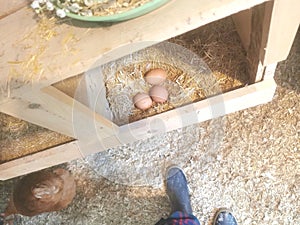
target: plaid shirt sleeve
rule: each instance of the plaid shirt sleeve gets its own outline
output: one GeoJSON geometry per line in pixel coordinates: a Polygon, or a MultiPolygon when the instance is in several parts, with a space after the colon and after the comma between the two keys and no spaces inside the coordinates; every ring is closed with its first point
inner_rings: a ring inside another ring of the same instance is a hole
{"type": "Polygon", "coordinates": [[[187,214],[179,211],[175,212],[168,218],[166,219],[162,219],[155,225],[200,225],[200,223],[196,217],[192,215],[187,214]]]}

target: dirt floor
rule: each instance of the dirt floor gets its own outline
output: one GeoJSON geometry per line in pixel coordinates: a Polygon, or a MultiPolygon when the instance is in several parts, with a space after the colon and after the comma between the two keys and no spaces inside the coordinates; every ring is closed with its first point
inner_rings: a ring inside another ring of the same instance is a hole
{"type": "MultiPolygon", "coordinates": [[[[61,166],[70,169],[76,178],[77,184],[77,194],[72,204],[66,209],[60,212],[46,213],[32,218],[17,216],[16,224],[52,225],[57,224],[90,224],[113,225],[117,224],[130,225],[134,224],[145,225],[152,225],[163,216],[167,216],[171,211],[163,185],[163,169],[173,163],[179,164],[185,171],[188,179],[191,192],[191,199],[194,213],[199,219],[202,225],[209,224],[214,211],[220,207],[231,207],[240,224],[247,225],[253,225],[300,224],[300,163],[300,106],[299,102],[300,94],[300,31],[297,36],[288,60],[280,63],[277,69],[275,78],[278,85],[273,101],[267,104],[248,109],[213,120],[174,131],[164,135],[106,151],[89,157],[84,160],[78,160],[61,166]],[[125,168],[127,173],[121,173],[125,168]]],[[[13,185],[18,179],[13,179],[5,182],[0,182],[1,195],[0,210],[3,210],[13,185]]]]}

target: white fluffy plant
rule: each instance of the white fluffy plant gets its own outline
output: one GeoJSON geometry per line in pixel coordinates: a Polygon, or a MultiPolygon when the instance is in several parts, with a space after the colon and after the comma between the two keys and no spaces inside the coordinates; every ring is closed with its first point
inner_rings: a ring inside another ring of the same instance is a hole
{"type": "Polygon", "coordinates": [[[92,16],[93,12],[89,8],[100,3],[106,3],[110,1],[117,1],[115,0],[33,0],[31,4],[31,6],[38,14],[47,11],[55,11],[57,16],[61,18],[64,18],[67,14],[69,12],[84,16],[92,16]]]}
{"type": "Polygon", "coordinates": [[[34,0],[33,2],[32,0],[31,6],[35,11],[35,12],[39,14],[45,11],[55,11],[57,16],[61,18],[63,18],[67,15],[65,14],[69,11],[67,9],[63,9],[57,8],[55,6],[55,0],[34,0]]]}

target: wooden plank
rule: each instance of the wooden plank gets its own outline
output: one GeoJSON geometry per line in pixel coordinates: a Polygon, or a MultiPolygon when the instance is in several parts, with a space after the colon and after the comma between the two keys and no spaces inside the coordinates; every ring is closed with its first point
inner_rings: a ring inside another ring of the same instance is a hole
{"type": "Polygon", "coordinates": [[[0,19],[1,19],[21,9],[30,4],[31,1],[29,0],[0,0],[0,6],[1,4],[0,11],[0,19]]]}
{"type": "MultiPolygon", "coordinates": [[[[37,81],[45,87],[51,84],[83,72],[94,67],[98,66],[96,62],[101,56],[110,51],[123,46],[121,50],[110,56],[110,61],[132,52],[153,44],[170,38],[196,28],[200,26],[225,17],[237,12],[261,3],[266,0],[226,0],[222,1],[216,0],[190,0],[188,5],[185,0],[174,0],[163,7],[148,14],[138,18],[109,26],[97,23],[90,24],[73,21],[69,24],[65,23],[60,24],[50,28],[58,34],[45,42],[40,36],[38,24],[34,18],[34,14],[33,10],[23,9],[0,20],[0,29],[7,32],[0,32],[0,40],[3,47],[2,58],[0,62],[0,85],[4,90],[11,75],[12,68],[20,74],[20,77],[14,76],[17,80],[23,81],[19,78],[28,77],[33,84],[37,81]],[[36,55],[35,59],[40,67],[39,75],[33,76],[27,73],[33,73],[23,68],[22,62],[26,61],[32,55],[36,55]],[[139,43],[139,45],[131,45],[134,43],[139,43]]],[[[10,83],[12,90],[17,87],[10,83]]]]}
{"type": "Polygon", "coordinates": [[[77,144],[76,141],[49,149],[40,152],[7,162],[0,165],[0,180],[5,180],[13,178],[19,176],[27,174],[40,170],[56,165],[71,161],[72,160],[78,159],[82,157],[77,144]]]}
{"type": "MultiPolygon", "coordinates": [[[[50,86],[43,89],[42,91],[50,97],[53,103],[49,104],[49,99],[44,101],[48,107],[55,111],[61,108],[68,109],[68,114],[61,113],[61,115],[66,115],[64,116],[72,121],[69,125],[72,129],[74,133],[75,138],[79,139],[83,141],[88,142],[94,138],[103,138],[108,137],[115,133],[119,128],[119,127],[109,120],[95,112],[94,109],[91,109],[52,86],[50,86]]],[[[59,128],[64,129],[62,125],[58,123],[55,123],[55,129],[59,128]]]]}
{"type": "Polygon", "coordinates": [[[0,104],[0,112],[19,118],[62,134],[75,138],[79,135],[83,138],[90,138],[90,132],[95,133],[89,130],[97,129],[97,135],[104,137],[110,136],[118,127],[110,121],[95,113],[90,109],[52,86],[50,86],[40,91],[29,87],[30,91],[26,91],[22,94],[21,92],[22,97],[16,97],[0,104]],[[83,134],[74,133],[74,127],[79,127],[83,134]]]}
{"type": "MultiPolygon", "coordinates": [[[[77,138],[82,147],[84,156],[109,148],[117,146],[121,144],[126,144],[137,140],[149,138],[149,137],[200,122],[228,114],[240,110],[257,105],[265,103],[272,100],[275,90],[276,85],[271,75],[269,80],[264,81],[220,95],[192,104],[163,113],[126,125],[119,127],[115,126],[111,131],[109,135],[99,135],[99,130],[95,129],[94,122],[90,124],[88,118],[81,120],[82,116],[83,115],[75,116],[79,120],[73,126],[77,138]]],[[[276,65],[270,68],[269,74],[275,71],[276,65]]],[[[58,97],[57,100],[63,100],[65,97],[58,97]]]]}
{"type": "MultiPolygon", "coordinates": [[[[30,101],[20,98],[15,98],[10,100],[0,105],[0,112],[4,113],[29,122],[43,127],[71,137],[75,138],[71,121],[71,118],[63,117],[67,115],[71,115],[69,110],[63,112],[66,108],[60,107],[58,104],[56,108],[59,109],[63,116],[59,114],[59,113],[54,110],[50,111],[48,110],[49,105],[44,102],[38,101],[30,101]]],[[[36,92],[32,94],[37,94],[36,92]]]]}
{"type": "Polygon", "coordinates": [[[240,37],[245,50],[247,51],[249,47],[250,43],[251,27],[252,10],[250,9],[246,9],[248,10],[244,10],[236,14],[232,15],[232,17],[238,33],[240,37]]]}
{"type": "Polygon", "coordinates": [[[114,147],[119,146],[126,143],[130,143],[179,128],[211,119],[251,107],[266,103],[272,100],[277,85],[273,79],[267,79],[267,80],[217,96],[195,103],[185,106],[160,114],[123,126],[112,135],[102,139],[98,139],[97,135],[92,135],[88,141],[84,140],[76,141],[53,148],[14,160],[0,165],[0,180],[5,180],[66,162],[114,147]]]}

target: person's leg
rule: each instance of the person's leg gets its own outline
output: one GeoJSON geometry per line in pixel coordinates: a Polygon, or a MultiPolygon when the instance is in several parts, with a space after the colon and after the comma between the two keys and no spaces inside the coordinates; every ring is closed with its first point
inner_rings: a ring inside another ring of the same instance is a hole
{"type": "Polygon", "coordinates": [[[167,190],[167,194],[169,197],[171,205],[172,211],[173,212],[179,211],[183,212],[187,214],[192,214],[192,208],[190,203],[190,199],[188,187],[186,178],[184,173],[179,167],[173,166],[168,169],[167,174],[166,180],[167,190]]]}
{"type": "Polygon", "coordinates": [[[173,166],[168,169],[166,178],[167,192],[171,203],[172,213],[168,219],[162,219],[155,225],[175,225],[179,224],[184,225],[200,225],[200,223],[196,217],[192,215],[192,211],[187,183],[186,177],[183,172],[179,167],[173,166]]]}
{"type": "Polygon", "coordinates": [[[226,209],[219,209],[216,213],[213,220],[213,225],[238,225],[238,224],[235,218],[230,210],[226,209]]]}

